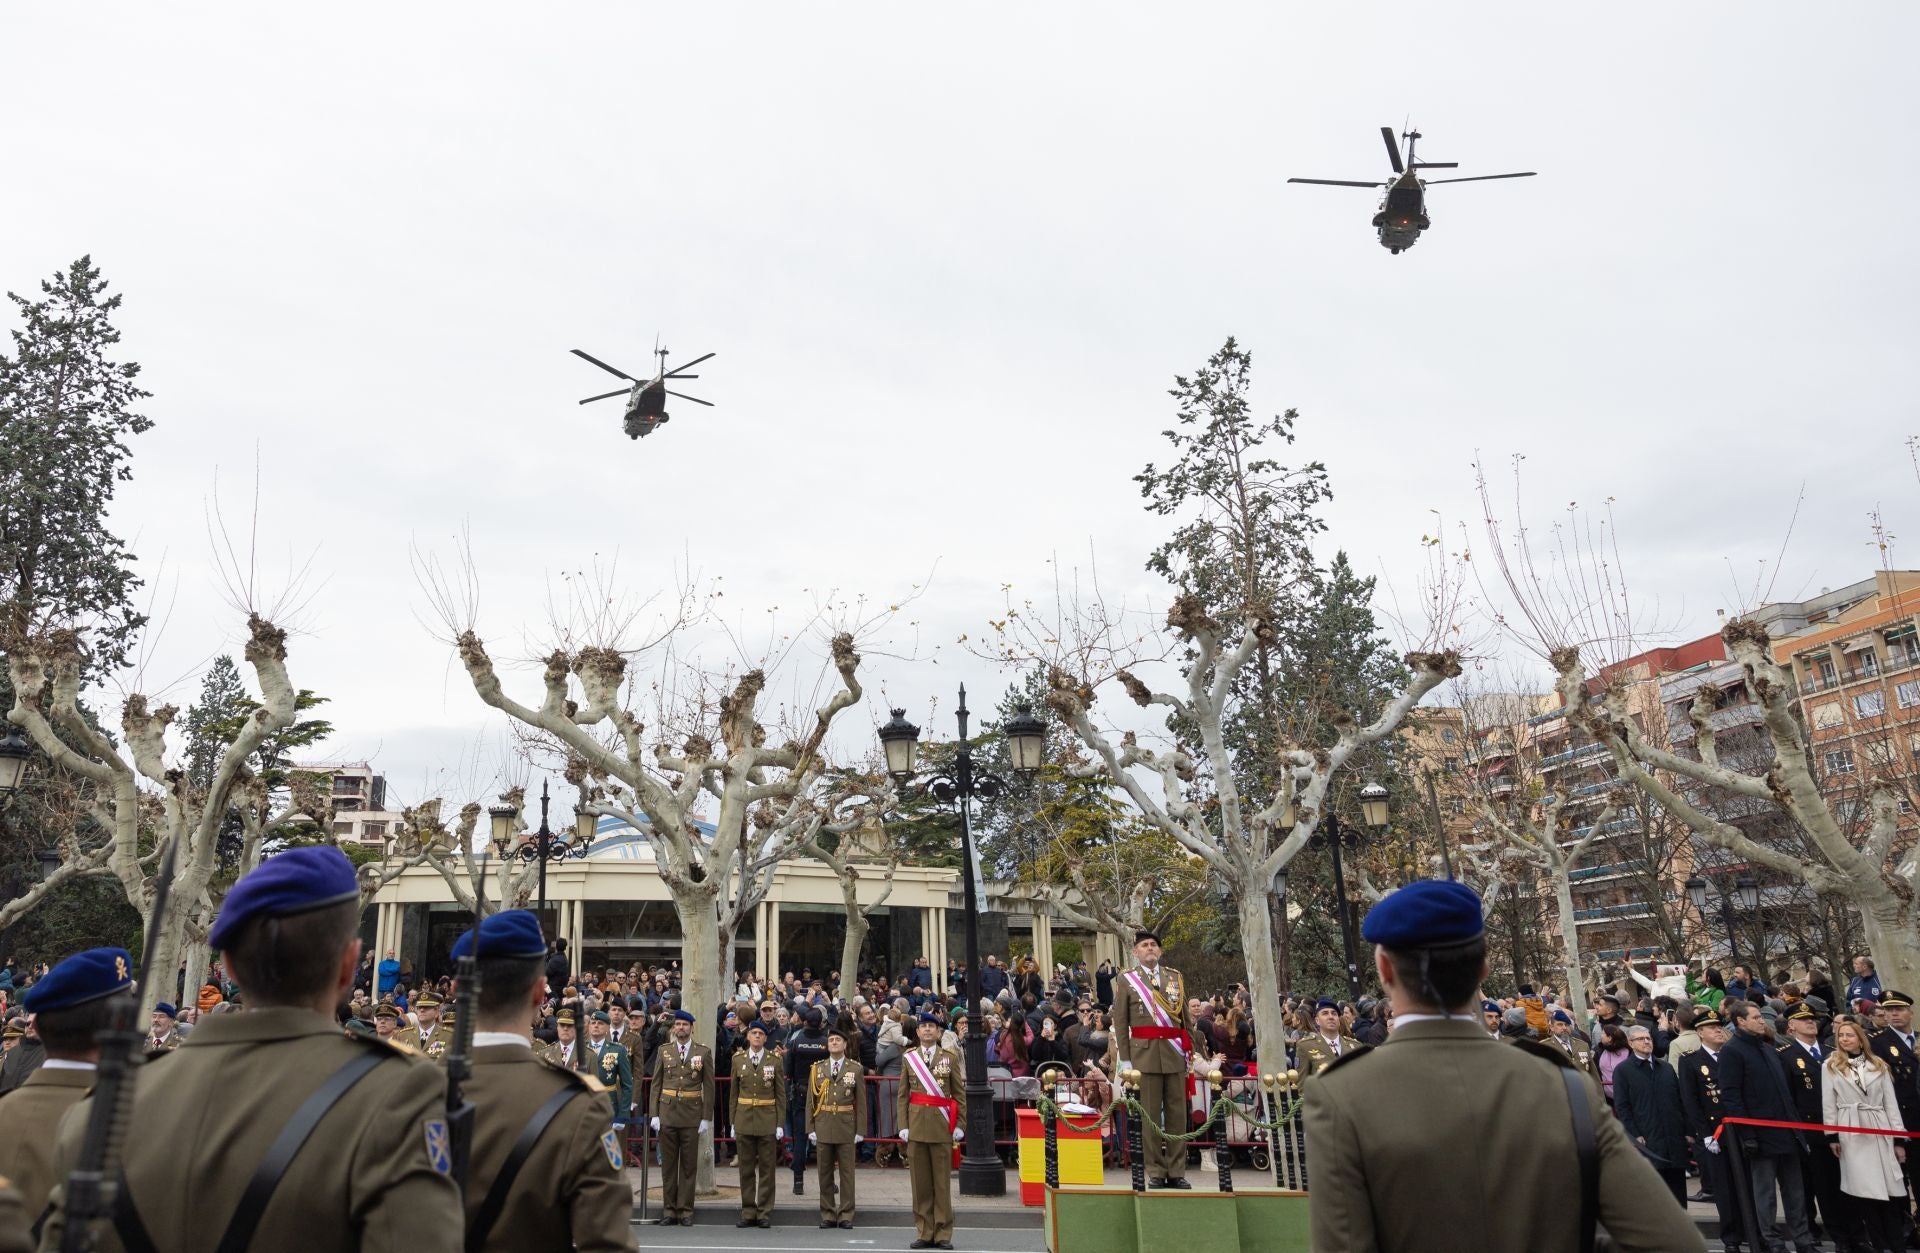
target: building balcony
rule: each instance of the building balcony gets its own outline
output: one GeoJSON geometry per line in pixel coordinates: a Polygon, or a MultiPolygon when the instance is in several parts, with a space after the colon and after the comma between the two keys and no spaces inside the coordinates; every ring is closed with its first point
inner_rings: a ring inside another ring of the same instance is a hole
{"type": "Polygon", "coordinates": [[[1644,874],[1647,870],[1647,864],[1639,859],[1580,868],[1569,873],[1569,881],[1578,887],[1597,881],[1603,881],[1634,874],[1644,874]]]}
{"type": "Polygon", "coordinates": [[[1544,771],[1576,762],[1607,755],[1611,750],[1604,744],[1594,743],[1541,758],[1537,768],[1544,771]]]}
{"type": "MultiPolygon", "coordinates": [[[[1606,839],[1623,832],[1638,830],[1638,818],[1627,817],[1611,820],[1600,828],[1597,838],[1606,839]]],[[[1570,838],[1561,841],[1562,847],[1569,847],[1584,837],[1595,828],[1590,824],[1586,826],[1575,828],[1569,833],[1570,838]]]]}
{"type": "Polygon", "coordinates": [[[1544,725],[1557,719],[1565,718],[1565,708],[1556,708],[1528,718],[1525,725],[1532,727],[1544,725]]]}
{"type": "Polygon", "coordinates": [[[1651,917],[1651,907],[1643,903],[1629,903],[1617,905],[1574,910],[1576,925],[1589,925],[1598,923],[1651,917]]]}
{"type": "MultiPolygon", "coordinates": [[[[1757,703],[1748,703],[1714,711],[1709,720],[1710,725],[1716,733],[1745,726],[1760,725],[1764,720],[1764,710],[1757,703]]],[[[1670,740],[1675,743],[1691,743],[1697,738],[1696,731],[1690,720],[1683,717],[1678,721],[1670,720],[1669,729],[1670,740]]]]}
{"type": "Polygon", "coordinates": [[[1595,956],[1603,960],[1637,960],[1662,956],[1665,952],[1664,948],[1656,946],[1654,947],[1637,947],[1630,949],[1602,949],[1596,951],[1595,956]]]}

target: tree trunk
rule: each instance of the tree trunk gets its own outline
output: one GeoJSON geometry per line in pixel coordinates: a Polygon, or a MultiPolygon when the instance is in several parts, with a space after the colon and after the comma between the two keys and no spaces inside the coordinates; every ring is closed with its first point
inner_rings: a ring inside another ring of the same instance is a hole
{"type": "MultiPolygon", "coordinates": [[[[692,892],[679,885],[673,886],[674,905],[682,933],[682,1006],[695,1015],[693,1039],[712,1050],[716,1048],[716,1009],[720,1002],[720,989],[716,986],[721,947],[713,890],[698,884],[692,892]]],[[[711,1126],[701,1140],[696,1190],[700,1196],[714,1193],[711,1126]]]]}
{"type": "Polygon", "coordinates": [[[197,1003],[198,991],[205,981],[210,950],[205,942],[188,941],[184,947],[185,960],[179,993],[179,1005],[193,1005],[197,1003]]]}
{"type": "Polygon", "coordinates": [[[1567,995],[1570,1002],[1570,1008],[1577,1022],[1582,1019],[1588,1007],[1580,961],[1578,936],[1569,876],[1564,867],[1552,872],[1562,940],[1567,995]]]}
{"type": "Polygon", "coordinates": [[[858,965],[870,924],[868,918],[856,907],[849,907],[846,911],[846,923],[844,931],[840,971],[841,987],[839,995],[851,1000],[851,991],[858,986],[858,965]]]}
{"type": "Polygon", "coordinates": [[[1281,991],[1277,983],[1271,922],[1270,892],[1243,892],[1237,897],[1241,941],[1249,978],[1249,1001],[1255,1017],[1255,1038],[1277,1053],[1283,1063],[1285,1055],[1285,1034],[1281,991]]]}
{"type": "MultiPolygon", "coordinates": [[[[1904,989],[1920,985],[1920,953],[1916,953],[1911,930],[1903,925],[1896,931],[1873,911],[1862,909],[1859,913],[1866,939],[1866,951],[1872,955],[1883,987],[1904,989]]],[[[1843,983],[1846,966],[1836,967],[1836,979],[1843,983]]],[[[1756,959],[1754,969],[1759,970],[1759,963],[1756,959]]]]}

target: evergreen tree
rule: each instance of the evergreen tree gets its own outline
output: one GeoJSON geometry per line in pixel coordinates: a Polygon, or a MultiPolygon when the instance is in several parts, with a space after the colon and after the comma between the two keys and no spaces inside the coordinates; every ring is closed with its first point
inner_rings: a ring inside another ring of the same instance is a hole
{"type": "Polygon", "coordinates": [[[235,663],[231,656],[223,655],[214,660],[204,677],[199,698],[188,710],[184,721],[186,770],[191,785],[203,791],[211,787],[219,756],[232,741],[232,735],[250,699],[235,663]]]}

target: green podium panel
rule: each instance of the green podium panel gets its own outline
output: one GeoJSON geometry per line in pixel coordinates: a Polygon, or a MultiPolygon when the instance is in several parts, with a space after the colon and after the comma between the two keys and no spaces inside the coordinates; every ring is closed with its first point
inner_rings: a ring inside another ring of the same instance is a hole
{"type": "Polygon", "coordinates": [[[1225,1193],[1206,1191],[1152,1191],[1137,1194],[1129,1189],[1091,1188],[1047,1189],[1045,1227],[1050,1253],[1167,1253],[1185,1247],[1203,1247],[1211,1253],[1310,1253],[1308,1194],[1294,1191],[1253,1190],[1225,1193]]]}

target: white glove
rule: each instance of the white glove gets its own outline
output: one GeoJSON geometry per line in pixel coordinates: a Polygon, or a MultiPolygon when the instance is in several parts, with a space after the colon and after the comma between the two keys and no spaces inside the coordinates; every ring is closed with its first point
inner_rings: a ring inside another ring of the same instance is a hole
{"type": "Polygon", "coordinates": [[[953,1141],[957,1144],[965,1139],[965,1131],[961,1128],[956,1128],[953,1133],[953,1141]]]}
{"type": "Polygon", "coordinates": [[[709,1120],[704,1119],[699,1122],[697,1130],[699,1134],[705,1135],[709,1130],[711,1125],[709,1120]]]}
{"type": "Polygon", "coordinates": [[[1060,1106],[1061,1111],[1069,1114],[1088,1115],[1096,1112],[1092,1107],[1076,1102],[1069,1102],[1060,1106]]]}
{"type": "Polygon", "coordinates": [[[817,1133],[809,1132],[808,1137],[810,1143],[817,1143],[817,1133]]]}
{"type": "Polygon", "coordinates": [[[775,1136],[777,1141],[786,1138],[787,1133],[785,1127],[776,1127],[775,1136]]]}
{"type": "Polygon", "coordinates": [[[857,1145],[864,1142],[864,1136],[862,1135],[856,1134],[854,1138],[854,1143],[857,1145]]]}
{"type": "Polygon", "coordinates": [[[1709,1139],[1706,1143],[1707,1150],[1717,1155],[1720,1151],[1720,1147],[1718,1139],[1709,1139]]]}
{"type": "Polygon", "coordinates": [[[650,1121],[650,1128],[655,1132],[659,1132],[661,1125],[661,1119],[657,1116],[653,1116],[650,1121]]]}
{"type": "Polygon", "coordinates": [[[1128,1061],[1123,1058],[1117,1059],[1117,1066],[1113,1073],[1117,1076],[1125,1072],[1129,1067],[1128,1061]]]}

